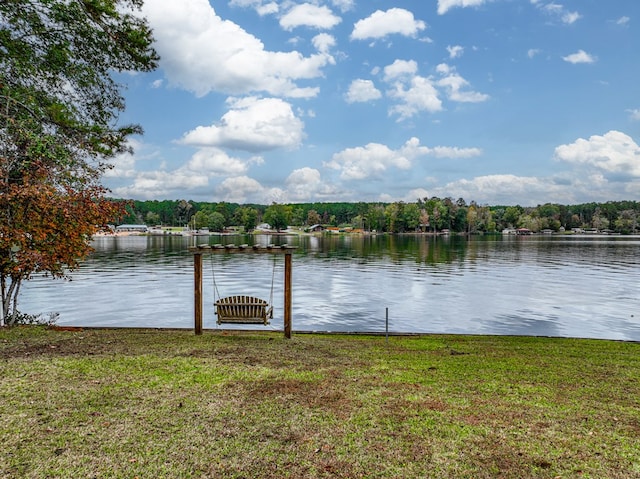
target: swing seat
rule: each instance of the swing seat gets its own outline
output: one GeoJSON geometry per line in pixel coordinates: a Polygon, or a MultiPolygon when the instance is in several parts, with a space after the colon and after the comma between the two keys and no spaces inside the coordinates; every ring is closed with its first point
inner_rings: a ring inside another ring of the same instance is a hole
{"type": "Polygon", "coordinates": [[[269,325],[269,318],[273,319],[273,307],[268,304],[265,300],[249,296],[230,296],[217,300],[214,304],[216,308],[215,314],[218,315],[217,324],[227,323],[242,324],[260,324],[269,325]]]}

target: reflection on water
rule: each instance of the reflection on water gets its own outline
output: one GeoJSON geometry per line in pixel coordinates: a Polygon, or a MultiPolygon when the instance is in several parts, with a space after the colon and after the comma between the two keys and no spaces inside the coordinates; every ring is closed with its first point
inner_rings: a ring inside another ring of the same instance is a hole
{"type": "MultiPolygon", "coordinates": [[[[37,278],[24,285],[20,303],[24,312],[59,312],[59,324],[146,327],[193,327],[193,259],[187,248],[197,243],[286,243],[298,246],[293,258],[293,330],[352,331],[384,331],[385,308],[389,308],[390,330],[402,332],[426,332],[568,336],[640,340],[640,307],[637,290],[640,283],[640,269],[636,265],[640,244],[639,237],[509,237],[341,236],[330,236],[181,237],[166,236],[99,238],[93,243],[96,250],[67,281],[37,278]]],[[[283,288],[283,257],[268,255],[204,255],[204,327],[216,328],[213,308],[215,283],[220,295],[247,294],[269,299],[273,284],[275,315],[271,328],[282,329],[283,288]]]]}

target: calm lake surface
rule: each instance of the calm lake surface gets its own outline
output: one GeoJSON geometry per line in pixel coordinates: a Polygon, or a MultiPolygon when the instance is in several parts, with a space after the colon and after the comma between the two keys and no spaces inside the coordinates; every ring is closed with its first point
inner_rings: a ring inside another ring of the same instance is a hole
{"type": "MultiPolygon", "coordinates": [[[[390,332],[454,333],[577,337],[640,340],[640,237],[611,236],[445,237],[407,236],[222,236],[200,237],[158,236],[105,237],[94,240],[95,252],[72,275],[71,281],[37,277],[23,285],[19,309],[30,314],[59,312],[58,325],[193,328],[193,258],[187,247],[199,244],[231,243],[286,244],[299,246],[293,256],[293,330],[383,332],[387,307],[390,332]]],[[[269,300],[273,284],[274,319],[266,329],[283,329],[284,255],[203,255],[203,260],[204,328],[217,328],[213,308],[215,284],[221,296],[247,294],[269,300]]]]}

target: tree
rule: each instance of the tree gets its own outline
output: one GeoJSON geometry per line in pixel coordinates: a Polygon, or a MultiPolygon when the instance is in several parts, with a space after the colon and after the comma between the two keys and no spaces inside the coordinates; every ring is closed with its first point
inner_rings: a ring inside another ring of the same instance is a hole
{"type": "Polygon", "coordinates": [[[615,220],[614,224],[616,231],[625,234],[632,234],[636,232],[637,226],[637,213],[633,210],[624,210],[619,213],[619,217],[615,220]]]}
{"type": "Polygon", "coordinates": [[[257,226],[258,211],[254,208],[244,206],[237,209],[234,214],[234,221],[236,225],[240,225],[244,227],[245,232],[251,231],[257,226]]]}
{"type": "Polygon", "coordinates": [[[318,214],[316,210],[312,209],[308,211],[307,216],[307,222],[306,220],[307,225],[312,226],[320,223],[321,219],[319,214],[318,214]]]}
{"type": "Polygon", "coordinates": [[[160,215],[152,211],[148,211],[145,217],[145,224],[152,226],[160,224],[160,215]]]}
{"type": "Polygon", "coordinates": [[[112,77],[113,72],[134,71],[149,71],[155,68],[158,58],[152,47],[152,33],[145,20],[134,11],[141,6],[142,0],[10,0],[0,2],[0,256],[0,285],[2,292],[1,324],[14,322],[17,312],[17,299],[21,283],[37,272],[62,277],[90,252],[89,240],[99,227],[123,214],[125,204],[109,201],[100,181],[111,157],[128,149],[127,137],[143,131],[136,125],[117,125],[118,116],[125,106],[120,87],[112,77]]]}
{"type": "Polygon", "coordinates": [[[510,206],[506,208],[503,217],[503,219],[508,226],[513,227],[520,227],[520,217],[524,210],[519,206],[510,206]]]}
{"type": "Polygon", "coordinates": [[[266,209],[262,219],[266,222],[269,223],[271,227],[279,231],[287,228],[291,220],[292,214],[292,206],[274,203],[266,209]]]}
{"type": "Polygon", "coordinates": [[[223,214],[217,211],[213,211],[208,217],[208,228],[212,231],[220,232],[224,230],[225,226],[225,218],[223,214]]]}

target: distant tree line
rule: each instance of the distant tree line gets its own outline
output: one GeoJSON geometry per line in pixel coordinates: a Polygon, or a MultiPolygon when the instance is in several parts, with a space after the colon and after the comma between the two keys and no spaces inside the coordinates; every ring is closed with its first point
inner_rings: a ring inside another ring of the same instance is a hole
{"type": "Polygon", "coordinates": [[[279,230],[292,226],[303,228],[318,224],[322,225],[392,233],[415,232],[440,232],[447,229],[452,232],[474,234],[499,232],[506,228],[527,228],[534,232],[545,230],[557,231],[574,229],[608,231],[624,234],[637,233],[640,216],[640,201],[612,201],[604,203],[588,203],[573,205],[564,205],[547,203],[533,207],[480,205],[474,201],[468,203],[463,199],[430,197],[419,199],[415,202],[372,203],[364,202],[349,202],[274,204],[270,205],[198,202],[184,200],[144,201],[130,201],[127,206],[127,215],[122,222],[138,224],[208,228],[212,231],[220,231],[233,226],[249,231],[264,222],[279,230]]]}

